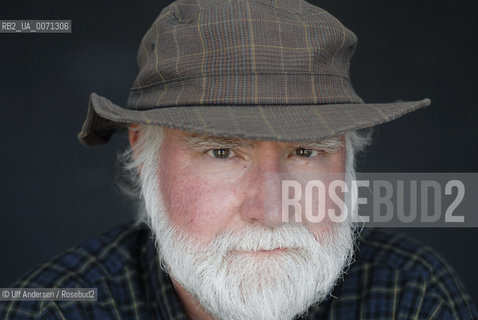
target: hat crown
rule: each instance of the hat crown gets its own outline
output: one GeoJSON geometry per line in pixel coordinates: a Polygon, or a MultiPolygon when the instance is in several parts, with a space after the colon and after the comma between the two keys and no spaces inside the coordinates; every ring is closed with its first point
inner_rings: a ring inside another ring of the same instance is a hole
{"type": "Polygon", "coordinates": [[[140,71],[131,89],[128,105],[140,109],[164,106],[215,104],[322,104],[327,103],[362,102],[355,93],[349,79],[349,66],[358,38],[328,12],[302,0],[178,0],[165,7],[143,38],[138,53],[138,64],[140,71]]]}

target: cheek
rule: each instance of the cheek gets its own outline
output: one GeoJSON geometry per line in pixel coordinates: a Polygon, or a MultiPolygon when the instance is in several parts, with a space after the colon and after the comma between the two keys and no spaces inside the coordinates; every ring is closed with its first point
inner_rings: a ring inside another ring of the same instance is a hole
{"type": "Polygon", "coordinates": [[[232,218],[237,209],[237,198],[233,189],[230,185],[221,184],[205,176],[200,176],[190,167],[186,165],[181,167],[181,161],[177,161],[167,168],[161,176],[160,188],[171,220],[176,225],[186,232],[207,236],[213,235],[225,227],[232,218]]]}
{"type": "Polygon", "coordinates": [[[346,158],[345,151],[341,151],[330,155],[315,164],[312,170],[307,175],[302,174],[297,176],[301,186],[300,200],[299,204],[302,209],[302,218],[305,223],[318,234],[329,231],[330,227],[335,224],[335,221],[341,221],[347,217],[343,209],[344,194],[341,188],[345,188],[344,182],[345,180],[345,166],[346,158]],[[330,184],[334,181],[337,183],[335,186],[330,184]]]}
{"type": "MultiPolygon", "coordinates": [[[[330,155],[330,157],[326,163],[328,172],[337,173],[342,173],[345,171],[346,159],[346,153],[345,148],[342,148],[342,150],[336,153],[330,155]]],[[[341,175],[337,175],[338,179],[341,175]]]]}

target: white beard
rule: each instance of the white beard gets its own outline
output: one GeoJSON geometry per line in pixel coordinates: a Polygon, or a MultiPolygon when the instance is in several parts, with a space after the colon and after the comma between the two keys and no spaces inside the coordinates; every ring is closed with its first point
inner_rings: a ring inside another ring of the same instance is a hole
{"type": "Polygon", "coordinates": [[[304,224],[285,224],[279,227],[253,226],[239,232],[226,231],[218,235],[207,245],[200,245],[192,236],[181,231],[171,224],[159,190],[157,175],[150,172],[142,182],[142,191],[149,224],[154,234],[162,264],[171,277],[198,300],[201,306],[217,320],[249,320],[254,319],[289,320],[307,311],[310,306],[324,300],[331,292],[335,283],[352,259],[354,235],[349,221],[336,225],[330,229],[329,233],[315,236],[304,224]],[[290,249],[272,254],[251,254],[237,251],[271,250],[277,248],[290,249]]]}

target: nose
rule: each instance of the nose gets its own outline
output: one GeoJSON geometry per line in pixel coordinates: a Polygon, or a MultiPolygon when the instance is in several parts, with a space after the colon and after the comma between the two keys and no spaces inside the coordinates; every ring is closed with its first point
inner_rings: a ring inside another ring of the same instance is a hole
{"type": "Polygon", "coordinates": [[[245,195],[241,207],[241,215],[250,223],[261,223],[268,226],[279,226],[283,223],[282,219],[281,190],[281,180],[283,164],[282,154],[278,143],[274,142],[262,142],[259,146],[253,156],[251,162],[247,175],[247,179],[245,195]]]}

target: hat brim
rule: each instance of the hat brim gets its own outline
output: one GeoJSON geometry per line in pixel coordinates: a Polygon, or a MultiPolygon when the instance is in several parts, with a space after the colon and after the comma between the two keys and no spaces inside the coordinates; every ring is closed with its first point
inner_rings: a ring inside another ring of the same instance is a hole
{"type": "Polygon", "coordinates": [[[418,101],[413,101],[373,104],[361,103],[310,105],[236,105],[232,106],[212,105],[163,107],[145,110],[133,110],[120,107],[102,96],[92,93],[90,97],[87,117],[81,131],[78,135],[79,140],[86,146],[106,143],[115,131],[126,128],[128,124],[134,123],[153,124],[188,131],[218,136],[243,138],[257,140],[267,140],[289,142],[316,140],[339,135],[348,131],[360,129],[391,121],[409,112],[428,106],[432,102],[428,98],[418,101]]]}

